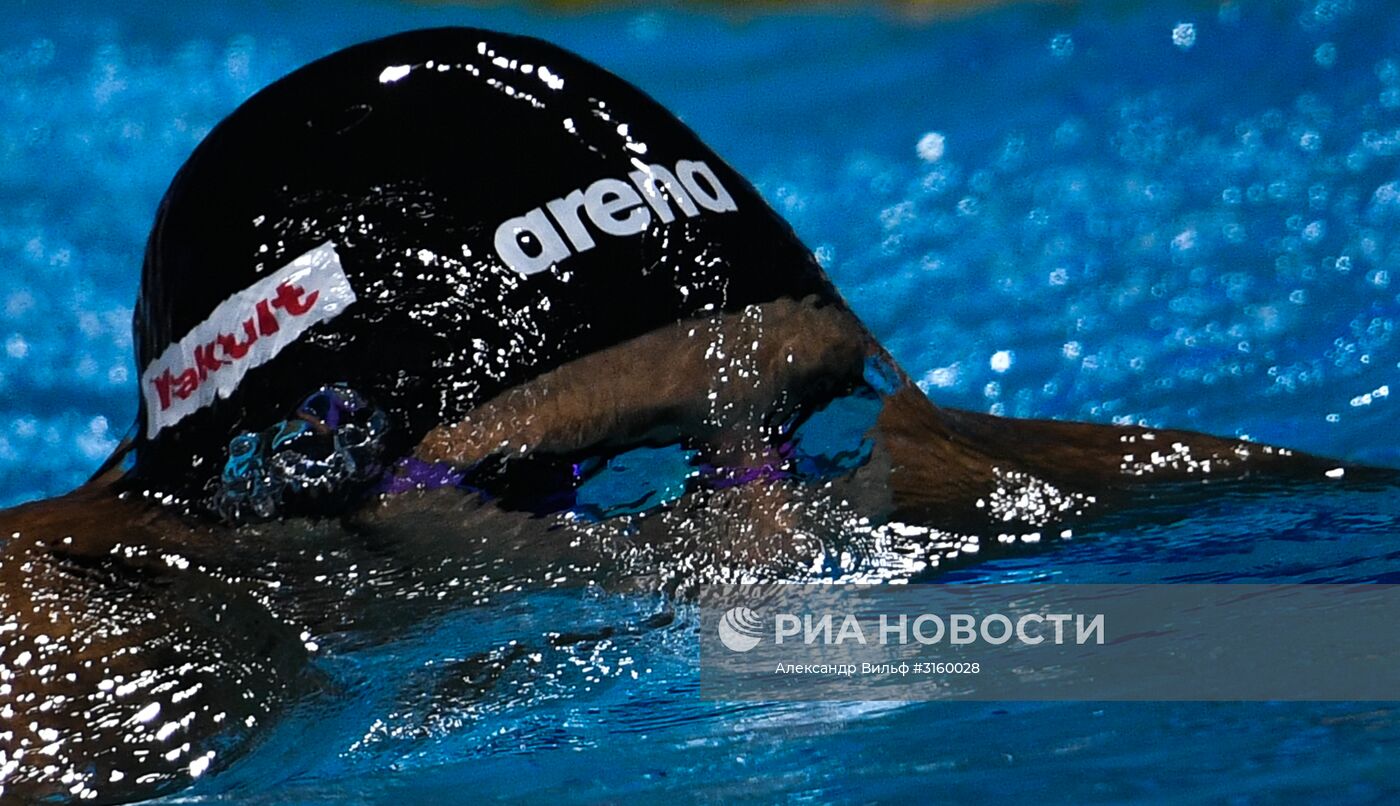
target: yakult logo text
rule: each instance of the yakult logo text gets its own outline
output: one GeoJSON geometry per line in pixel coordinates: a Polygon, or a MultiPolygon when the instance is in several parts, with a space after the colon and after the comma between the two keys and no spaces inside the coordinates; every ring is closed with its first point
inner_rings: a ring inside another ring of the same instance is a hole
{"type": "Polygon", "coordinates": [[[655,163],[628,174],[628,181],[604,178],[522,215],[502,222],[495,231],[494,244],[497,254],[510,268],[526,276],[543,271],[573,255],[595,247],[592,229],[610,236],[629,236],[643,233],[651,223],[653,214],[663,223],[670,223],[677,217],[672,205],[688,218],[700,215],[702,209],[717,213],[736,211],[736,203],[711,169],[702,161],[680,160],[673,171],[655,163]]]}
{"type": "Polygon", "coordinates": [[[147,436],[151,436],[212,402],[216,395],[227,399],[248,371],[269,361],[313,325],[334,318],[356,300],[333,245],[328,242],[293,260],[290,264],[221,302],[208,318],[167,349],[142,372],[141,386],[147,412],[147,436]]]}

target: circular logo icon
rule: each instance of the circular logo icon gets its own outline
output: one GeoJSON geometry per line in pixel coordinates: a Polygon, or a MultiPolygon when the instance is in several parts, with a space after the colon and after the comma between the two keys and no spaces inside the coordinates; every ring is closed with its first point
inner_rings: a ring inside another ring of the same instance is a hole
{"type": "Polygon", "coordinates": [[[721,641],[731,651],[746,652],[754,648],[761,640],[761,621],[752,610],[742,606],[729,609],[721,619],[718,626],[718,634],[721,641]]]}

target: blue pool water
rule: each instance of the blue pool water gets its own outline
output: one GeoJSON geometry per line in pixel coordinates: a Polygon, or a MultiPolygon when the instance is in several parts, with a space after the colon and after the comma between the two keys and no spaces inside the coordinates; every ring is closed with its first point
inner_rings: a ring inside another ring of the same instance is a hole
{"type": "MultiPolygon", "coordinates": [[[[135,415],[129,324],[145,236],[163,187],[205,131],[257,88],[313,58],[350,43],[417,26],[468,24],[533,34],[567,46],[632,80],[673,109],[761,189],[815,250],[855,309],[937,402],[1009,415],[1142,423],[1240,435],[1360,461],[1400,467],[1392,385],[1400,398],[1400,226],[1400,16],[1380,0],[1019,6],[933,24],[883,14],[794,11],[735,17],[676,9],[568,15],[334,0],[315,4],[74,3],[7,8],[0,65],[0,505],[71,490],[111,449],[135,415]]],[[[1359,803],[1396,796],[1400,718],[1387,704],[724,704],[699,701],[693,614],[682,608],[676,625],[545,651],[537,673],[472,693],[442,689],[436,670],[544,631],[640,620],[661,605],[654,597],[587,590],[526,594],[406,627],[396,640],[364,647],[325,640],[320,662],[333,692],[293,711],[249,757],[170,800],[225,798],[246,802],[387,803],[530,797],[576,801],[780,799],[810,802],[1017,797],[1080,801],[1138,798],[1263,802],[1321,796],[1359,803]]],[[[1300,492],[1265,502],[1224,499],[945,576],[962,581],[1171,582],[1400,581],[1400,498],[1390,492],[1300,492]]]]}

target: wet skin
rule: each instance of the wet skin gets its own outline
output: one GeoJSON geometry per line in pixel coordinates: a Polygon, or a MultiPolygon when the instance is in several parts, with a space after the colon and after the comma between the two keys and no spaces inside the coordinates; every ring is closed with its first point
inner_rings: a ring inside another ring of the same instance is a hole
{"type": "MultiPolygon", "coordinates": [[[[113,470],[69,495],[0,512],[0,677],[0,760],[6,797],[123,801],[174,789],[237,758],[286,707],[320,687],[312,659],[324,639],[343,647],[389,639],[405,626],[453,607],[486,606],[502,590],[596,583],[617,591],[661,590],[684,597],[705,581],[764,578],[803,579],[825,554],[845,549],[863,559],[849,579],[920,578],[957,564],[1044,545],[1060,534],[1164,499],[1187,500],[1232,491],[1257,495],[1306,484],[1390,484],[1392,474],[1264,446],[1180,431],[1008,419],[935,407],[858,322],[839,306],[780,299],[733,314],[683,321],[572,361],[483,403],[461,421],[433,428],[414,451],[418,458],[466,469],[493,463],[507,493],[513,467],[544,458],[611,455],[638,445],[682,444],[725,469],[782,467],[780,444],[794,421],[855,389],[871,388],[870,366],[883,367],[879,411],[866,436],[874,445],[862,466],[823,481],[761,472],[744,484],[690,489],[680,499],[649,512],[595,521],[514,511],[460,488],[421,490],[374,498],[336,519],[288,519],[236,528],[190,518],[132,489],[113,470]]],[[[497,658],[466,677],[489,682],[509,658],[497,658]]]]}

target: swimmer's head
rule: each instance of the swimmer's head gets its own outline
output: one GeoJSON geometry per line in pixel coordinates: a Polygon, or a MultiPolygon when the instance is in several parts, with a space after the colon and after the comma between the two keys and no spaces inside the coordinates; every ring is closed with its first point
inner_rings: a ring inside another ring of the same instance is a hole
{"type": "Polygon", "coordinates": [[[333,383],[357,391],[389,416],[385,454],[406,453],[431,427],[455,420],[488,398],[564,363],[675,321],[725,312],[781,298],[841,302],[809,252],[749,184],[657,102],[607,71],[540,40],[458,28],[411,32],[346,49],[296,71],[252,97],[211,132],[176,176],[160,207],[149,243],[134,325],[142,398],[134,477],[149,487],[194,501],[225,466],[231,440],[284,420],[309,393],[333,383]]]}

